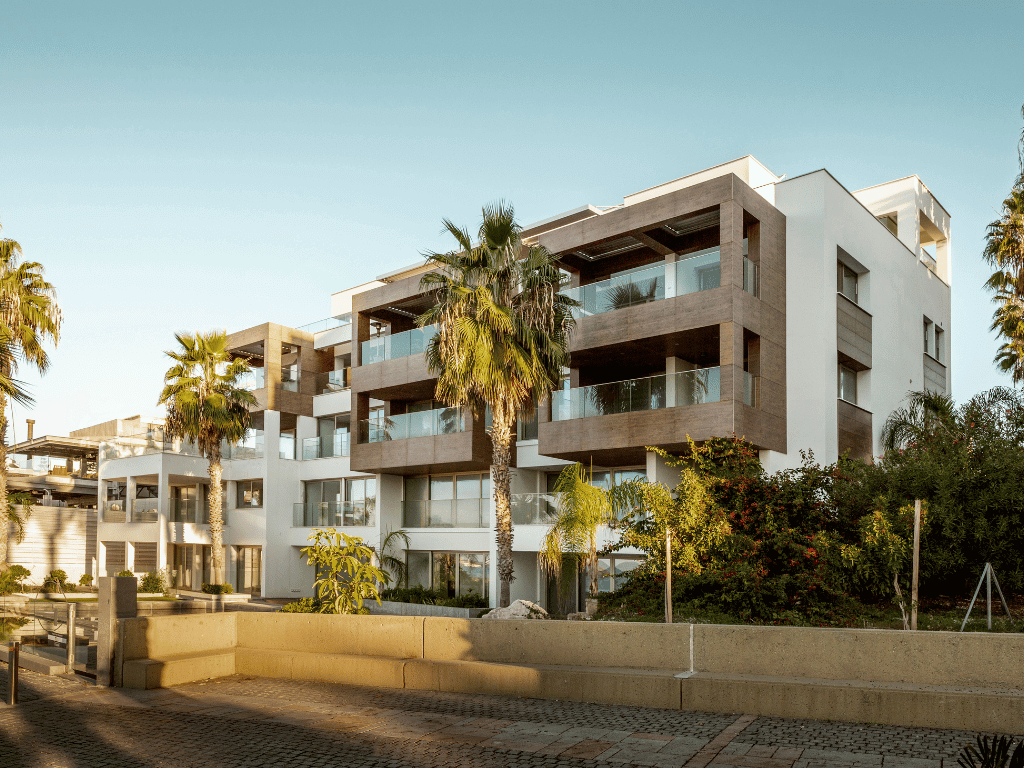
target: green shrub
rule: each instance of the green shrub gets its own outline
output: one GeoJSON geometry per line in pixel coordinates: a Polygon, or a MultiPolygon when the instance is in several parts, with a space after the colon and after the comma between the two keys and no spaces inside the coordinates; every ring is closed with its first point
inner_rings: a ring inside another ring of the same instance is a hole
{"type": "Polygon", "coordinates": [[[289,613],[320,613],[320,603],[314,598],[307,597],[302,599],[285,604],[279,611],[289,613]]]}
{"type": "Polygon", "coordinates": [[[204,583],[202,586],[202,592],[206,594],[216,595],[221,594],[230,594],[234,591],[232,585],[228,583],[222,584],[216,584],[204,583]]]}
{"type": "Polygon", "coordinates": [[[43,585],[44,591],[58,591],[71,592],[75,591],[73,584],[69,583],[66,571],[59,569],[54,569],[44,578],[43,585]]]}
{"type": "Polygon", "coordinates": [[[432,605],[461,608],[488,608],[488,601],[484,596],[474,593],[464,595],[450,596],[440,592],[429,590],[421,586],[416,586],[405,588],[395,588],[386,590],[381,593],[381,599],[396,602],[432,605]]]}
{"type": "Polygon", "coordinates": [[[135,577],[135,575],[132,571],[128,570],[122,570],[115,575],[118,577],[135,577]]]}
{"type": "Polygon", "coordinates": [[[92,574],[87,573],[82,575],[79,581],[79,585],[85,587],[91,586],[93,582],[93,578],[92,574]]]}
{"type": "Polygon", "coordinates": [[[143,577],[140,581],[138,588],[138,593],[162,593],[166,592],[167,588],[163,575],[158,572],[150,572],[143,577]]]}
{"type": "Polygon", "coordinates": [[[31,572],[22,566],[18,565],[11,565],[8,569],[0,572],[0,595],[7,595],[17,592],[24,591],[24,580],[31,576],[31,572]]]}

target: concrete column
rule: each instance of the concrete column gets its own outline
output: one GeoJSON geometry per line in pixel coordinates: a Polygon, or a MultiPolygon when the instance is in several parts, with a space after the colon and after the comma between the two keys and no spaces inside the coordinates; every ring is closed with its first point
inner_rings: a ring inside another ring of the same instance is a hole
{"type": "Polygon", "coordinates": [[[134,512],[134,505],[137,487],[135,476],[130,476],[126,478],[125,506],[126,516],[126,522],[130,522],[133,518],[134,512]]]}
{"type": "Polygon", "coordinates": [[[739,378],[743,368],[743,354],[744,350],[743,329],[739,323],[729,322],[720,324],[720,369],[721,401],[728,401],[742,398],[742,385],[739,378]]]}
{"type": "Polygon", "coordinates": [[[157,528],[158,532],[157,543],[157,557],[158,567],[162,561],[164,567],[170,566],[167,560],[169,522],[170,518],[170,496],[169,473],[165,463],[161,461],[158,477],[158,515],[157,528]]]}
{"type": "Polygon", "coordinates": [[[735,201],[730,200],[721,204],[720,209],[720,243],[721,265],[721,286],[732,286],[742,289],[742,260],[743,220],[744,216],[742,207],[735,201]]]}
{"type": "Polygon", "coordinates": [[[99,577],[98,582],[98,590],[97,685],[102,687],[111,686],[118,687],[122,685],[121,671],[123,647],[119,640],[119,620],[137,617],[137,590],[138,580],[133,577],[99,577]]]}
{"type": "Polygon", "coordinates": [[[280,425],[281,423],[280,412],[268,410],[264,412],[264,447],[265,459],[269,462],[278,460],[280,452],[280,425]]]}
{"type": "MultiPolygon", "coordinates": [[[[296,429],[296,459],[303,459],[303,440],[317,437],[317,420],[312,417],[299,415],[297,418],[296,429]]],[[[328,448],[331,444],[328,440],[328,448]]]]}
{"type": "Polygon", "coordinates": [[[678,254],[673,253],[664,256],[665,282],[665,299],[676,297],[676,263],[678,259],[678,254]]]}
{"type": "Polygon", "coordinates": [[[99,536],[97,536],[96,549],[96,578],[98,579],[104,576],[105,572],[106,554],[106,547],[104,543],[99,540],[99,536]]]}
{"type": "Polygon", "coordinates": [[[124,569],[135,573],[135,549],[134,542],[125,541],[125,562],[124,569]]]}

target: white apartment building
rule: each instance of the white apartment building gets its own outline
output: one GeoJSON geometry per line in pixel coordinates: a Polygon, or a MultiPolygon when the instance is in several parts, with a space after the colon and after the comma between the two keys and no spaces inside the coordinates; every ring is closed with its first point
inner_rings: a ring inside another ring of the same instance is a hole
{"type": "MultiPolygon", "coordinates": [[[[558,254],[582,305],[563,387],[519,425],[513,482],[516,574],[512,595],[554,607],[558,596],[536,561],[552,505],[550,483],[567,461],[583,461],[606,485],[641,475],[673,482],[645,445],[682,451],[688,438],[737,435],[756,445],[769,472],[798,465],[801,449],[828,463],[842,454],[878,455],[881,424],[911,389],[949,390],[950,288],[950,216],[916,175],[851,193],[825,169],[785,179],[749,156],[627,196],[618,207],[583,206],[526,228],[525,236],[558,254]]],[[[335,526],[376,546],[389,530],[405,529],[411,582],[454,593],[483,592],[494,606],[498,591],[486,420],[433,402],[433,380],[421,354],[431,330],[415,328],[415,318],[428,305],[418,283],[430,265],[420,263],[332,295],[329,319],[296,330],[269,324],[232,334],[230,344],[254,365],[255,431],[245,445],[225,447],[227,575],[238,590],[278,598],[312,595],[313,575],[298,554],[314,527],[335,526]]],[[[203,520],[209,480],[205,460],[161,434],[157,424],[143,440],[105,442],[100,451],[96,558],[99,575],[169,567],[182,589],[208,581],[209,531],[203,520]]],[[[625,552],[602,561],[602,589],[613,589],[615,577],[636,566],[638,553],[625,552]]]]}

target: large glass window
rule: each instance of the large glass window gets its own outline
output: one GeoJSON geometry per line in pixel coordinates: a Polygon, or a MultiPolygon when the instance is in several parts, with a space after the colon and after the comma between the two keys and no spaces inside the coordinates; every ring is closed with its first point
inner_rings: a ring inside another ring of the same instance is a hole
{"type": "Polygon", "coordinates": [[[854,270],[841,262],[837,262],[837,291],[855,303],[858,303],[858,275],[854,270]]]}
{"type": "Polygon", "coordinates": [[[261,592],[262,546],[238,546],[236,550],[236,576],[235,581],[236,591],[258,596],[261,592]]]}
{"type": "Polygon", "coordinates": [[[644,562],[642,558],[629,556],[616,556],[609,558],[600,558],[598,562],[599,592],[610,592],[622,587],[626,576],[644,562]]]}
{"type": "Polygon", "coordinates": [[[411,552],[407,553],[408,581],[410,586],[419,586],[451,596],[476,594],[488,598],[489,570],[489,555],[485,553],[441,552],[411,552]]]}
{"type": "Polygon", "coordinates": [[[857,403],[857,373],[853,370],[844,365],[840,364],[838,368],[838,397],[848,402],[855,404],[857,403]]]}
{"type": "Polygon", "coordinates": [[[942,362],[944,355],[944,349],[943,330],[936,325],[935,327],[934,342],[934,356],[937,361],[942,362]]]}
{"type": "Polygon", "coordinates": [[[263,479],[255,479],[253,480],[242,480],[237,482],[236,487],[236,507],[241,508],[249,507],[260,508],[263,506],[263,479]]]}
{"type": "Polygon", "coordinates": [[[488,527],[489,519],[487,501],[491,495],[489,474],[474,473],[463,475],[438,475],[426,477],[411,477],[405,479],[404,525],[412,528],[435,527],[458,527],[473,528],[488,527]]]}
{"type": "Polygon", "coordinates": [[[343,525],[371,525],[374,519],[376,490],[376,478],[357,478],[345,480],[345,498],[343,514],[343,525]]]}

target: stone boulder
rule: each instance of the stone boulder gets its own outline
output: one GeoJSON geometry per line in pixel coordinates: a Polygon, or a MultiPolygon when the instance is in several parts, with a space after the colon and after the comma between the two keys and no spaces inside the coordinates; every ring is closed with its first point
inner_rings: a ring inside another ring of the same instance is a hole
{"type": "Polygon", "coordinates": [[[507,608],[498,608],[493,610],[481,617],[484,619],[550,619],[549,614],[540,606],[530,601],[524,600],[516,600],[510,604],[507,608]]]}

